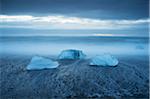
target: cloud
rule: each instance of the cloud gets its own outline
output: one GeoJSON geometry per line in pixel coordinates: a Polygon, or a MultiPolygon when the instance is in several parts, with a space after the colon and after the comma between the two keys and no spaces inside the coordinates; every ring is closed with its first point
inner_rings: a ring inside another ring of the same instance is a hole
{"type": "Polygon", "coordinates": [[[44,16],[38,17],[40,16],[23,15],[14,16],[6,15],[0,15],[0,27],[3,28],[9,28],[7,27],[16,28],[27,28],[44,29],[115,29],[130,28],[134,26],[150,23],[150,19],[146,19],[130,20],[110,20],[92,19],[88,18],[72,17],[58,15],[56,16],[44,16]]]}
{"type": "Polygon", "coordinates": [[[1,9],[0,14],[11,15],[29,15],[27,14],[34,15],[49,15],[60,14],[69,16],[84,17],[88,18],[115,19],[133,19],[148,18],[149,16],[149,0],[35,0],[1,0],[1,9]]]}

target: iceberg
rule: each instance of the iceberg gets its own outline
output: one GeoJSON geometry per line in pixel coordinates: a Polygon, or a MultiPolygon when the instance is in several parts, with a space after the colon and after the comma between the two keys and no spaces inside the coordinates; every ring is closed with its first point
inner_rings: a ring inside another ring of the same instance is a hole
{"type": "Polygon", "coordinates": [[[70,49],[66,50],[63,50],[58,57],[60,59],[81,59],[85,58],[86,55],[80,50],[70,49]]]}
{"type": "Polygon", "coordinates": [[[113,56],[109,54],[105,54],[96,56],[95,57],[91,59],[90,64],[90,65],[103,66],[114,66],[118,65],[119,61],[113,56]]]}
{"type": "Polygon", "coordinates": [[[39,69],[37,70],[44,69],[57,68],[59,65],[59,63],[50,59],[49,59],[42,57],[38,56],[34,56],[31,60],[28,66],[27,65],[27,70],[34,70],[39,69]]]}

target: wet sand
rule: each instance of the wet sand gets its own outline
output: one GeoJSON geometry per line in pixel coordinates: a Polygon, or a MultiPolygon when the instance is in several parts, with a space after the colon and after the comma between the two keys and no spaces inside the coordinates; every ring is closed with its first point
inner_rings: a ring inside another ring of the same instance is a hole
{"type": "MultiPolygon", "coordinates": [[[[27,71],[26,67],[32,57],[33,56],[11,55],[1,55],[0,66],[1,78],[0,83],[1,99],[30,99],[61,98],[59,99],[66,98],[81,98],[79,99],[88,98],[98,98],[100,97],[106,99],[125,98],[123,99],[132,98],[130,99],[143,98],[148,99],[149,91],[149,63],[148,56],[118,56],[119,61],[119,65],[116,67],[106,67],[88,66],[89,59],[79,60],[58,60],[60,64],[59,68],[54,69],[27,71]]],[[[56,57],[44,56],[56,60],[56,57]]]]}

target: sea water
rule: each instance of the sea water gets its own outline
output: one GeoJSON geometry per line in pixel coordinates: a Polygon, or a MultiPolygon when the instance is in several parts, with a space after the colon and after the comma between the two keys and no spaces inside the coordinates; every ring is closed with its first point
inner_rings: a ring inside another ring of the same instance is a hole
{"type": "Polygon", "coordinates": [[[103,37],[97,36],[81,36],[76,37],[66,36],[9,36],[5,37],[1,37],[0,40],[0,54],[22,54],[29,55],[27,54],[50,55],[58,55],[62,50],[69,49],[78,49],[83,51],[86,55],[91,56],[92,56],[105,53],[109,53],[113,55],[148,55],[148,38],[140,37],[117,37],[111,36],[113,37],[101,36],[103,37]]]}

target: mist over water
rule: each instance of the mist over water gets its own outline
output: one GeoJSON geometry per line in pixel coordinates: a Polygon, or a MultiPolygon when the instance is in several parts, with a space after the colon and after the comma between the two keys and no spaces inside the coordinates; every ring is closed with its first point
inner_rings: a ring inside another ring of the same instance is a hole
{"type": "Polygon", "coordinates": [[[26,55],[30,54],[43,55],[58,55],[62,50],[69,49],[76,49],[83,50],[83,51],[86,55],[91,56],[100,54],[105,53],[110,53],[114,55],[144,55],[148,54],[148,38],[132,37],[60,37],[54,36],[44,37],[40,36],[36,37],[32,36],[34,37],[1,37],[0,40],[0,46],[4,46],[0,49],[0,53],[3,54],[19,54],[26,55]]]}

